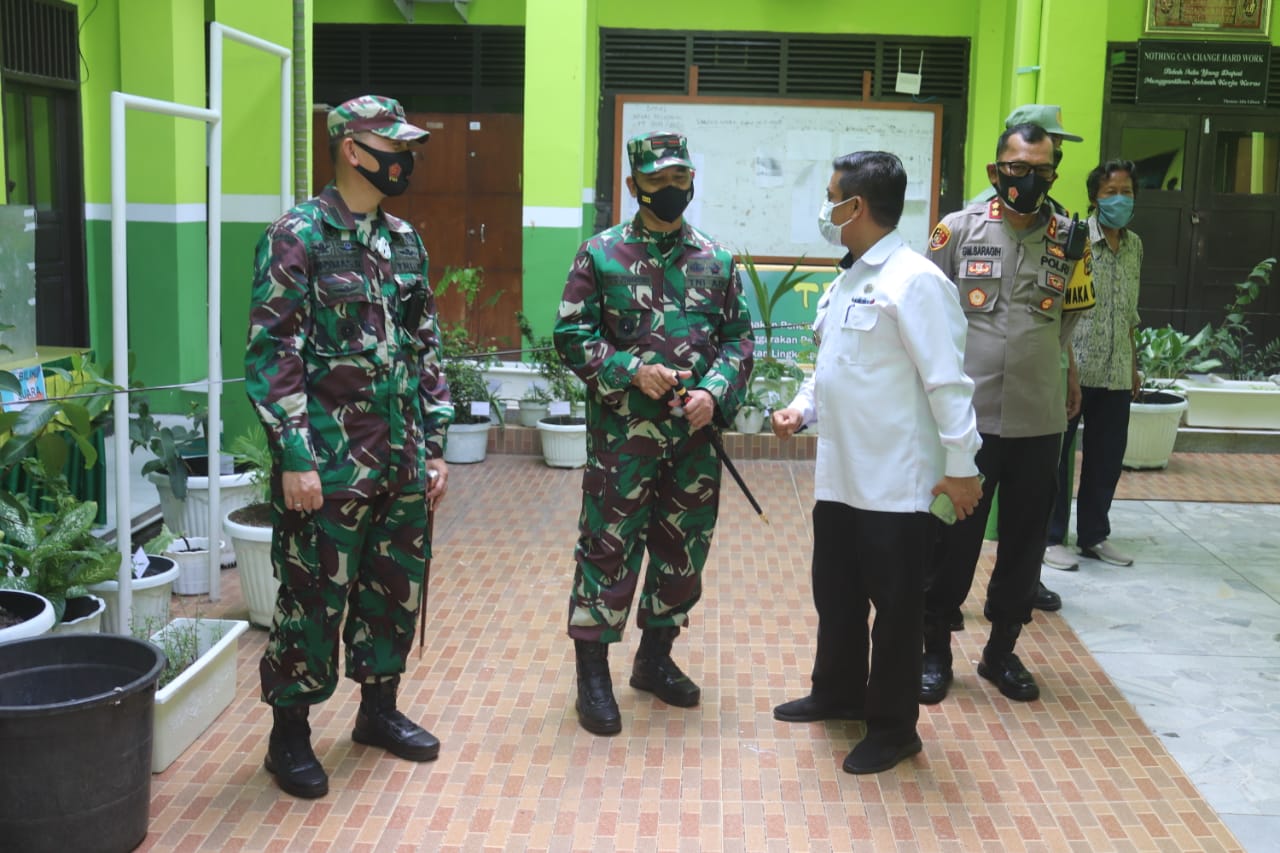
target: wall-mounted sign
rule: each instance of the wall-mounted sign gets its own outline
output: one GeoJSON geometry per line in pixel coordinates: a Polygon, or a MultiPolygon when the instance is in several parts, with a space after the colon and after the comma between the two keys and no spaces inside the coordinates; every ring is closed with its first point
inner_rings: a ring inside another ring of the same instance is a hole
{"type": "Polygon", "coordinates": [[[1137,104],[1192,104],[1216,106],[1261,105],[1265,104],[1271,47],[1265,43],[1247,43],[1163,41],[1139,41],[1138,53],[1137,104]]]}
{"type": "Polygon", "coordinates": [[[1147,9],[1145,33],[1151,35],[1178,34],[1191,37],[1216,34],[1234,37],[1249,36],[1268,37],[1271,14],[1271,0],[1147,0],[1147,9]]]}

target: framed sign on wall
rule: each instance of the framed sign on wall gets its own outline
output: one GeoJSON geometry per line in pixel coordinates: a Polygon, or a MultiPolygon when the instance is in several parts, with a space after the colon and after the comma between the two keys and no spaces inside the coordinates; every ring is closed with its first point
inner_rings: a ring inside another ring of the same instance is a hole
{"type": "Polygon", "coordinates": [[[1269,38],[1272,0],[1147,0],[1145,35],[1179,35],[1193,37],[1220,35],[1236,38],[1247,37],[1269,38]]]}

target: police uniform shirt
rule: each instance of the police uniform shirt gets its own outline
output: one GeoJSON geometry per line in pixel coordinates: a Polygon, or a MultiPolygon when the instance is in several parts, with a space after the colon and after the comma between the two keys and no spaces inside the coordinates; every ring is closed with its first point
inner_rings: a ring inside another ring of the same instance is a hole
{"type": "MultiPolygon", "coordinates": [[[[1066,425],[1065,402],[1061,372],[1061,356],[1079,312],[1071,312],[1065,323],[1063,310],[1076,263],[1066,258],[1066,242],[1071,221],[1043,206],[1032,229],[1020,234],[1003,220],[1002,204],[998,199],[969,206],[942,219],[930,237],[929,257],[954,281],[968,325],[964,367],[976,384],[974,401],[980,432],[1010,438],[1038,436],[1064,432],[1066,425]]],[[[1071,297],[1080,308],[1093,304],[1091,286],[1087,297],[1071,297]]]]}
{"type": "Polygon", "coordinates": [[[953,285],[934,264],[909,248],[895,229],[879,241],[857,261],[847,265],[827,292],[825,309],[814,329],[820,339],[815,373],[805,381],[790,407],[801,413],[805,423],[820,422],[814,492],[817,500],[836,501],[861,509],[890,512],[926,511],[932,499],[931,490],[942,476],[971,477],[978,473],[974,458],[981,444],[971,403],[973,383],[963,370],[966,327],[953,285]]]}

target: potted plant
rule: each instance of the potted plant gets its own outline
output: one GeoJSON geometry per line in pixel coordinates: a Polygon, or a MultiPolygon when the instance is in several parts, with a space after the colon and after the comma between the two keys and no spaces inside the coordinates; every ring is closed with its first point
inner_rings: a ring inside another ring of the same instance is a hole
{"type": "Polygon", "coordinates": [[[536,422],[545,463],[551,467],[575,468],[585,466],[587,459],[585,404],[585,387],[561,360],[549,336],[536,337],[526,316],[518,312],[517,319],[520,330],[538,374],[547,385],[549,401],[548,413],[536,422]],[[581,404],[580,413],[572,410],[573,404],[581,404]]]}
{"type": "Polygon", "coordinates": [[[236,690],[236,659],[239,636],[247,630],[249,624],[243,620],[177,618],[150,635],[150,641],[164,652],[167,664],[160,675],[155,701],[155,716],[151,768],[152,773],[162,772],[195,741],[234,699],[236,690]]]}
{"type": "Polygon", "coordinates": [[[239,466],[249,474],[254,490],[252,502],[226,513],[224,527],[235,549],[242,594],[248,609],[249,621],[253,624],[270,628],[273,619],[278,588],[271,557],[272,525],[269,480],[273,462],[265,431],[256,423],[233,442],[230,449],[239,466]]]}
{"type": "Polygon", "coordinates": [[[108,548],[90,532],[97,510],[96,502],[82,502],[65,493],[57,495],[51,512],[34,512],[12,494],[0,493],[0,564],[13,568],[0,578],[0,587],[37,593],[50,601],[55,615],[54,629],[72,632],[98,632],[105,605],[105,600],[89,594],[88,586],[115,576],[120,562],[120,554],[108,548]]]}
{"type": "MultiPolygon", "coordinates": [[[[162,526],[162,532],[149,543],[149,547],[175,563],[178,568],[178,575],[173,584],[173,592],[180,595],[201,595],[208,594],[210,590],[210,580],[208,572],[209,537],[191,537],[172,533],[166,526],[162,526]]],[[[218,546],[220,550],[225,546],[225,542],[219,539],[218,546]]]]}
{"type": "Polygon", "coordinates": [[[1273,340],[1264,345],[1255,344],[1249,325],[1247,307],[1256,301],[1270,282],[1276,258],[1267,258],[1257,264],[1243,282],[1235,284],[1233,301],[1225,306],[1225,318],[1216,328],[1207,324],[1196,337],[1203,342],[1202,350],[1225,368],[1223,376],[1192,370],[1180,384],[1187,396],[1189,406],[1186,417],[1187,426],[1234,429],[1280,429],[1280,380],[1274,377],[1280,373],[1280,343],[1273,340]]]}
{"type": "Polygon", "coordinates": [[[734,423],[735,429],[744,434],[754,434],[762,431],[765,421],[765,407],[762,401],[753,393],[748,391],[735,416],[734,423]]]}
{"type": "Polygon", "coordinates": [[[1131,402],[1125,455],[1122,464],[1131,469],[1166,468],[1175,443],[1179,424],[1187,406],[1187,399],[1178,389],[1177,380],[1191,370],[1208,370],[1218,365],[1216,361],[1202,359],[1199,355],[1205,336],[1203,332],[1194,338],[1171,327],[1159,329],[1143,328],[1135,331],[1135,347],[1143,386],[1137,399],[1131,402]]]}
{"type": "Polygon", "coordinates": [[[481,363],[469,358],[451,357],[445,360],[444,369],[454,410],[454,419],[447,429],[444,456],[445,461],[451,464],[464,464],[484,461],[486,453],[489,429],[495,416],[501,425],[502,409],[485,380],[481,363]]]}
{"type": "Polygon", "coordinates": [[[519,404],[519,422],[522,427],[536,427],[539,420],[547,416],[551,399],[549,391],[542,384],[534,382],[530,384],[520,399],[519,404]]]}
{"type": "MultiPolygon", "coordinates": [[[[155,457],[143,465],[142,474],[155,485],[159,496],[164,523],[172,530],[183,535],[209,537],[209,505],[210,461],[207,455],[207,426],[203,408],[196,404],[192,405],[187,417],[189,425],[162,422],[152,411],[146,397],[134,396],[132,405],[135,416],[130,421],[130,449],[144,448],[155,457]]],[[[243,505],[253,498],[250,479],[246,473],[222,470],[219,462],[220,508],[225,512],[243,505]]],[[[227,550],[222,553],[222,564],[229,565],[235,561],[234,552],[227,550]]]]}

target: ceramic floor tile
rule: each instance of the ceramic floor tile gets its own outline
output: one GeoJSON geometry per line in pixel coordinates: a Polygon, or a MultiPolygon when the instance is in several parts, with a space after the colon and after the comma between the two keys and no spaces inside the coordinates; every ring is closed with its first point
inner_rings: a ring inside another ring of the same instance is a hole
{"type": "MultiPolygon", "coordinates": [[[[257,697],[257,664],[266,633],[255,628],[241,644],[236,700],[192,749],[153,780],[152,824],[144,850],[346,851],[649,850],[1227,851],[1273,849],[1273,777],[1243,762],[1251,756],[1274,765],[1266,688],[1277,669],[1257,637],[1276,632],[1265,586],[1275,581],[1264,565],[1251,580],[1232,563],[1258,557],[1257,545],[1201,535],[1210,519],[1235,527],[1259,516],[1158,501],[1219,492],[1235,477],[1237,498],[1271,499],[1269,456],[1232,461],[1229,475],[1215,474],[1211,454],[1175,455],[1170,477],[1135,477],[1129,501],[1116,507],[1117,539],[1145,555],[1136,571],[1085,566],[1076,574],[1046,577],[1068,600],[1062,615],[1036,614],[1018,649],[1043,686],[1042,701],[1024,704],[1008,701],[973,671],[985,638],[980,593],[964,604],[968,630],[956,635],[956,686],[944,704],[921,709],[922,754],[877,777],[849,777],[838,765],[862,733],[861,723],[782,724],[772,719],[772,706],[807,691],[816,624],[809,583],[812,462],[745,460],[738,463],[772,523],[763,524],[727,477],[702,599],[675,655],[704,688],[700,707],[674,710],[626,684],[637,631],[611,650],[611,666],[625,729],[615,738],[596,738],[581,730],[573,713],[574,665],[564,626],[582,474],[548,469],[535,457],[501,453],[476,466],[453,466],[451,494],[437,516],[426,647],[409,662],[400,705],[443,739],[441,758],[424,766],[402,762],[349,741],[358,692],[348,683],[312,714],[317,752],[332,776],[330,795],[308,803],[282,796],[261,767],[270,716],[257,697]],[[1159,643],[1218,630],[1212,638],[1241,664],[1172,656],[1143,667],[1159,643]],[[1218,706],[1250,659],[1259,677],[1232,715],[1218,706]],[[1167,707],[1204,701],[1207,717],[1163,715],[1167,707]],[[1222,755],[1240,760],[1234,787],[1222,755]],[[1215,796],[1237,806],[1224,823],[1215,796]]],[[[244,613],[234,569],[223,574],[224,600],[183,599],[177,609],[216,615],[244,613]]],[[[979,592],[991,567],[990,544],[979,565],[979,592]]]]}

